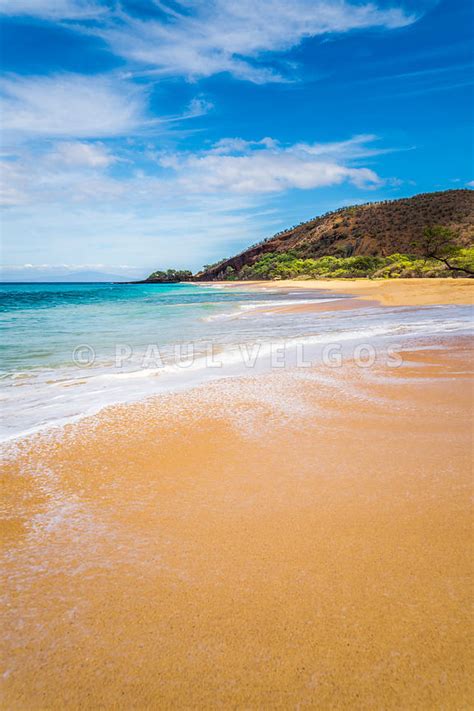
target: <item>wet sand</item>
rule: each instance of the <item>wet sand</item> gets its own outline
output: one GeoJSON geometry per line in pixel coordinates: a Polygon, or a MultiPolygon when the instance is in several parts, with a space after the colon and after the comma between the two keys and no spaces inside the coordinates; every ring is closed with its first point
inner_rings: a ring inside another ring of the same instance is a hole
{"type": "Polygon", "coordinates": [[[393,709],[470,708],[473,699],[472,604],[472,388],[470,343],[458,338],[436,348],[405,353],[401,368],[388,368],[382,355],[371,370],[348,362],[341,368],[315,368],[226,381],[133,405],[115,407],[58,432],[24,441],[12,449],[3,489],[6,517],[4,532],[4,709],[169,709],[246,708],[393,709]]]}
{"type": "MultiPolygon", "coordinates": [[[[406,278],[408,279],[322,279],[265,281],[219,282],[219,285],[227,288],[244,287],[252,289],[320,290],[351,295],[364,300],[375,300],[384,305],[391,306],[397,306],[449,304],[474,304],[474,279],[455,279],[450,278],[442,279],[436,278],[430,279],[406,278]]],[[[216,285],[216,282],[209,282],[209,285],[216,285]]]]}
{"type": "Polygon", "coordinates": [[[316,298],[314,302],[289,304],[282,306],[265,306],[254,308],[252,314],[261,313],[289,314],[300,313],[314,313],[332,311],[344,311],[379,306],[379,302],[375,300],[364,300],[362,304],[358,298],[343,298],[334,300],[329,299],[319,302],[316,298]]]}

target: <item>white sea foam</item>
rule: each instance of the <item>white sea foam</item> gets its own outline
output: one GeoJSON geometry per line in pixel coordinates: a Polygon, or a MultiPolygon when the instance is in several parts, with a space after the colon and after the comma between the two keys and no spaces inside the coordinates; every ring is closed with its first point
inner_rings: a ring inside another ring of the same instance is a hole
{"type": "Polygon", "coordinates": [[[162,367],[141,367],[138,355],[125,370],[118,370],[110,359],[87,369],[60,368],[29,371],[27,380],[13,380],[3,393],[2,410],[7,423],[1,433],[1,439],[6,440],[65,424],[96,413],[106,406],[137,401],[160,393],[183,390],[218,378],[246,376],[268,371],[276,367],[275,352],[284,353],[284,367],[298,367],[298,349],[305,348],[305,359],[317,364],[321,362],[321,349],[328,344],[340,345],[343,353],[350,354],[352,345],[370,343],[380,347],[393,342],[406,342],[406,338],[435,337],[467,333],[472,327],[469,310],[462,307],[448,307],[444,309],[372,309],[370,314],[362,308],[353,312],[325,312],[321,318],[305,313],[282,316],[267,321],[252,302],[245,311],[252,315],[239,331],[232,322],[226,330],[211,334],[207,343],[217,347],[211,363],[203,341],[198,343],[197,356],[187,367],[173,359],[168,349],[162,367]]]}
{"type": "Polygon", "coordinates": [[[92,414],[109,405],[136,401],[165,392],[184,389],[219,378],[260,373],[280,366],[274,352],[284,349],[286,367],[298,366],[298,349],[305,347],[305,357],[317,363],[325,344],[339,344],[345,352],[358,342],[382,344],[385,340],[463,332],[471,326],[471,315],[468,307],[386,308],[365,308],[363,303],[348,311],[318,311],[300,310],[290,314],[275,307],[337,300],[344,297],[325,297],[298,291],[282,294],[268,288],[266,295],[229,289],[216,285],[203,287],[199,285],[170,287],[38,286],[29,285],[17,294],[18,287],[3,292],[11,306],[5,310],[6,345],[1,382],[2,413],[5,424],[0,437],[9,439],[71,422],[92,414]],[[79,344],[91,350],[95,357],[88,367],[74,365],[73,352],[79,344]],[[148,345],[159,349],[160,363],[146,357],[148,345]],[[194,347],[194,357],[186,361],[187,344],[194,347]],[[179,344],[184,345],[183,362],[180,358],[179,344]]]}
{"type": "Polygon", "coordinates": [[[271,314],[273,309],[280,307],[299,305],[324,303],[338,300],[342,297],[316,299],[318,298],[297,299],[278,299],[250,302],[239,304],[233,311],[221,313],[201,318],[206,322],[241,319],[245,317],[248,312],[257,311],[267,314],[271,314]]]}

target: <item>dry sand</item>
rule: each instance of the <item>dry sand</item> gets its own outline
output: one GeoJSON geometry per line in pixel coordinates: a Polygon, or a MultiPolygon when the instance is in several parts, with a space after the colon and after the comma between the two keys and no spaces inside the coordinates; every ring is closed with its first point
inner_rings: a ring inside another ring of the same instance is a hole
{"type": "Polygon", "coordinates": [[[402,368],[387,369],[382,356],[374,368],[313,369],[224,382],[135,405],[110,408],[97,417],[66,427],[61,435],[39,436],[17,447],[8,465],[4,489],[7,523],[5,530],[5,648],[4,709],[288,709],[469,709],[473,703],[471,511],[472,397],[468,343],[460,340],[438,349],[406,353],[402,368]]]}
{"type": "MultiPolygon", "coordinates": [[[[219,282],[219,285],[229,288],[242,287],[260,289],[286,289],[322,290],[353,295],[365,300],[375,300],[384,305],[396,306],[448,304],[474,304],[474,279],[418,279],[412,278],[407,279],[377,280],[361,279],[292,280],[270,281],[219,282]]],[[[215,286],[217,282],[208,282],[215,286]]]]}

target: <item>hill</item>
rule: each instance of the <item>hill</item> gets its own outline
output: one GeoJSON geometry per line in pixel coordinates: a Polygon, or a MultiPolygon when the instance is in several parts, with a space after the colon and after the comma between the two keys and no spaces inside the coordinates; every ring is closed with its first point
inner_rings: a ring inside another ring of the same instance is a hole
{"type": "Polygon", "coordinates": [[[420,194],[409,198],[345,207],[300,224],[250,247],[236,256],[205,268],[195,276],[195,280],[209,280],[222,279],[229,268],[238,274],[245,266],[250,267],[269,253],[285,253],[291,250],[303,259],[315,259],[326,256],[345,257],[363,256],[384,257],[397,253],[421,254],[412,244],[420,240],[426,227],[437,225],[449,228],[454,233],[456,243],[462,247],[472,246],[474,242],[474,191],[466,189],[420,194]]]}

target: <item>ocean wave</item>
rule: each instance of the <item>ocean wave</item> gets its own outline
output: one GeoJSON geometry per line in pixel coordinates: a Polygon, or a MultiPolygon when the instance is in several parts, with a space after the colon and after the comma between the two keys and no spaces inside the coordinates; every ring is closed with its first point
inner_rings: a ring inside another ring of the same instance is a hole
{"type": "Polygon", "coordinates": [[[347,349],[347,344],[368,343],[379,345],[388,339],[402,341],[411,337],[432,337],[470,332],[473,328],[468,311],[456,319],[460,307],[451,307],[444,311],[395,309],[362,315],[358,319],[334,311],[331,318],[313,323],[319,332],[307,333],[308,323],[305,319],[291,318],[292,328],[300,326],[300,333],[288,333],[280,320],[278,327],[263,334],[258,324],[245,341],[209,342],[214,348],[211,361],[202,342],[195,359],[177,362],[169,358],[158,367],[141,367],[118,372],[102,364],[96,369],[74,372],[61,369],[45,370],[41,377],[29,378],[19,389],[14,383],[4,388],[2,408],[6,424],[0,434],[0,440],[9,440],[68,423],[96,413],[106,406],[137,401],[162,393],[190,388],[212,380],[225,377],[236,377],[268,371],[273,367],[272,358],[275,350],[284,348],[286,356],[285,367],[296,367],[297,348],[304,347],[308,358],[317,361],[317,355],[325,344],[338,344],[347,349]]]}

